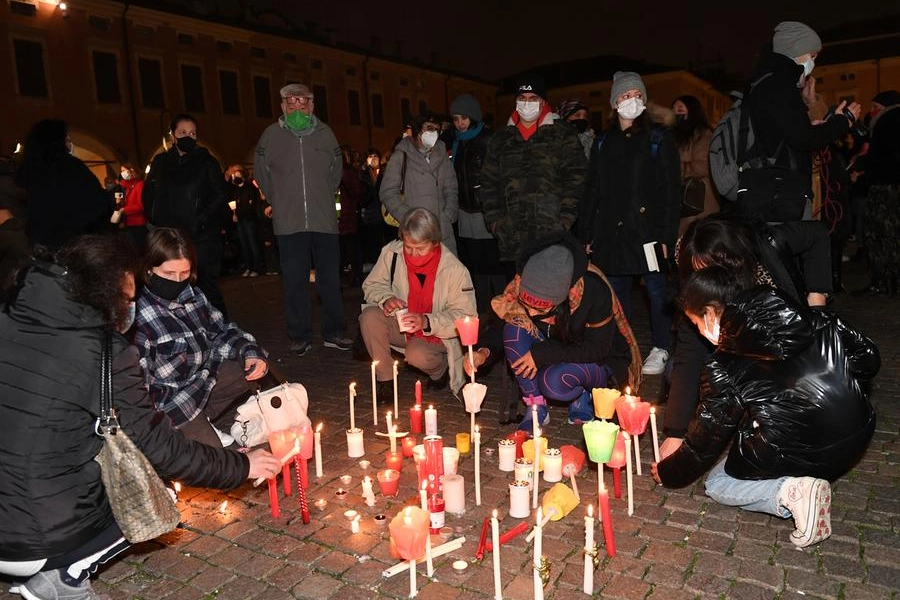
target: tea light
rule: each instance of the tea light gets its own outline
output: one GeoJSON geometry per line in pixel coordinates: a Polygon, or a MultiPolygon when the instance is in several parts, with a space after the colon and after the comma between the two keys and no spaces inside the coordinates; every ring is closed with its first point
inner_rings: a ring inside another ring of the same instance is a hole
{"type": "Polygon", "coordinates": [[[442,449],[443,457],[443,470],[444,474],[457,474],[458,462],[460,453],[458,449],[446,447],[442,449]]]}
{"type": "Polygon", "coordinates": [[[378,526],[382,526],[386,525],[387,521],[387,518],[385,514],[383,514],[379,513],[374,516],[375,521],[378,526]]]}
{"type": "Polygon", "coordinates": [[[368,460],[363,460],[359,461],[359,467],[364,470],[366,470],[371,466],[371,462],[368,460]]]}
{"type": "Polygon", "coordinates": [[[414,457],[414,449],[417,444],[416,438],[412,436],[408,436],[403,438],[401,444],[401,448],[403,457],[414,457]]]}
{"type": "Polygon", "coordinates": [[[386,468],[391,469],[397,471],[401,471],[403,463],[403,457],[402,453],[396,451],[392,452],[386,452],[386,468]]]}
{"type": "Polygon", "coordinates": [[[562,480],[562,456],[561,451],[557,448],[549,448],[544,451],[543,464],[543,477],[545,482],[557,482],[562,480]]]}
{"type": "Polygon", "coordinates": [[[443,493],[445,504],[445,511],[451,514],[458,516],[465,513],[465,480],[461,475],[455,474],[445,474],[443,480],[443,493]]]}
{"type": "Polygon", "coordinates": [[[351,476],[347,474],[340,476],[340,478],[339,479],[342,485],[349,485],[352,481],[352,476],[351,476]]]}
{"type": "Polygon", "coordinates": [[[506,472],[511,472],[515,470],[516,450],[516,444],[515,440],[509,439],[503,439],[498,442],[498,450],[499,470],[506,472]]]}
{"type": "Polygon", "coordinates": [[[365,455],[363,433],[362,429],[357,428],[346,430],[348,454],[348,458],[358,458],[365,455]]]}
{"type": "Polygon", "coordinates": [[[468,455],[470,451],[470,442],[471,438],[469,433],[456,433],[456,447],[460,455],[468,455]]]}
{"type": "Polygon", "coordinates": [[[509,483],[510,504],[509,516],[516,518],[526,518],[530,516],[530,507],[529,496],[530,480],[519,480],[509,483]]]}
{"type": "Polygon", "coordinates": [[[323,498],[319,498],[313,503],[316,508],[320,511],[324,511],[328,504],[327,500],[323,498]]]}
{"type": "Polygon", "coordinates": [[[335,493],[335,497],[339,500],[343,500],[346,498],[348,491],[342,488],[339,488],[335,493]]]}
{"type": "Polygon", "coordinates": [[[344,517],[349,520],[353,520],[358,514],[357,510],[350,509],[343,513],[344,517]]]}
{"type": "Polygon", "coordinates": [[[531,483],[533,472],[533,465],[532,461],[523,457],[515,460],[514,477],[516,481],[524,481],[530,485],[531,483]]]}
{"type": "Polygon", "coordinates": [[[463,560],[457,560],[452,563],[452,567],[456,572],[461,572],[467,569],[468,565],[467,561],[463,560]]]}

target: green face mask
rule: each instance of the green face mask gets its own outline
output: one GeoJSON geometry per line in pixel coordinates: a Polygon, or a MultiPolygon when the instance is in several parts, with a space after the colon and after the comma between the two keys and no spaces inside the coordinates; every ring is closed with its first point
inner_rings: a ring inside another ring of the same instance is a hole
{"type": "Polygon", "coordinates": [[[297,110],[285,116],[285,122],[290,129],[297,131],[302,130],[309,127],[311,120],[310,116],[301,111],[297,110]]]}

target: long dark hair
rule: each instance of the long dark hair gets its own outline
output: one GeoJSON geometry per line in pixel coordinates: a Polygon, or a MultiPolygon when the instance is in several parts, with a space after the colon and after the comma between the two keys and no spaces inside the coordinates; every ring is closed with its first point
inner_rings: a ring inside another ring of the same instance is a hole
{"type": "Polygon", "coordinates": [[[680,101],[686,106],[688,112],[685,121],[678,123],[673,127],[673,134],[679,147],[688,146],[692,140],[696,139],[706,132],[712,130],[702,105],[699,99],[692,95],[682,95],[675,99],[674,103],[680,101]]]}
{"type": "Polygon", "coordinates": [[[146,249],[144,257],[144,273],[149,273],[153,267],[158,267],[168,260],[187,259],[191,265],[191,283],[195,282],[197,265],[195,248],[188,237],[179,229],[164,227],[156,227],[148,235],[146,241],[146,249]]]}
{"type": "Polygon", "coordinates": [[[44,119],[34,124],[29,131],[25,139],[22,163],[17,175],[17,183],[22,187],[27,187],[39,178],[46,176],[47,168],[57,163],[65,158],[69,152],[66,142],[68,134],[68,126],[66,122],[58,119],[44,119]]]}
{"type": "Polygon", "coordinates": [[[702,316],[707,306],[711,306],[718,314],[722,311],[727,303],[745,289],[749,289],[746,281],[741,281],[740,275],[723,266],[712,265],[693,272],[682,284],[680,299],[681,306],[685,313],[693,315],[702,316]]]}
{"type": "Polygon", "coordinates": [[[744,222],[734,217],[719,214],[709,216],[691,223],[686,230],[679,243],[677,255],[677,263],[680,279],[685,282],[696,269],[695,266],[703,267],[717,265],[728,269],[741,284],[747,287],[755,283],[759,262],[756,252],[756,237],[751,227],[744,222]]]}

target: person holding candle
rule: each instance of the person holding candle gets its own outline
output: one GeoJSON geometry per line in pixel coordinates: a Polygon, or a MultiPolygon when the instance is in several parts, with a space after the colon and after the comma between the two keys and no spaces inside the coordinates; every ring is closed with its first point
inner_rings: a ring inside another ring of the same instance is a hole
{"type": "MultiPolygon", "coordinates": [[[[548,420],[547,399],[569,402],[569,423],[589,421],[593,418],[592,387],[608,387],[613,377],[619,382],[636,384],[640,377],[640,357],[635,350],[629,359],[629,347],[636,349],[637,345],[627,321],[622,313],[614,292],[600,273],[589,269],[586,254],[573,236],[556,234],[537,241],[521,254],[519,273],[503,293],[492,301],[495,312],[505,323],[503,331],[504,355],[516,376],[520,392],[526,404],[538,406],[538,417],[543,425],[548,420]]],[[[528,410],[518,429],[532,430],[532,411],[528,410]]],[[[475,356],[476,368],[485,362],[485,354],[479,351],[475,356]]]]}
{"type": "Polygon", "coordinates": [[[100,408],[101,344],[111,330],[113,391],[119,424],[161,476],[199,487],[236,488],[247,478],[272,477],[282,469],[277,459],[264,449],[242,454],[188,440],[154,410],[144,387],[136,349],[118,332],[129,330],[133,316],[137,259],[126,236],[87,236],[74,239],[55,256],[42,255],[19,274],[20,285],[12,289],[0,313],[0,449],[3,465],[0,476],[0,573],[17,578],[19,593],[28,598],[98,599],[87,578],[101,565],[129,547],[114,519],[95,458],[104,442],[94,431],[100,408]]]}
{"type": "Polygon", "coordinates": [[[386,245],[371,272],[362,285],[366,305],[359,318],[361,334],[371,357],[377,362],[376,369],[380,397],[391,397],[392,360],[391,347],[405,349],[406,363],[424,372],[429,376],[428,387],[439,390],[449,383],[454,394],[458,394],[464,383],[463,355],[454,320],[475,313],[475,296],[469,273],[459,260],[441,242],[441,226],[437,216],[423,208],[413,208],[401,218],[399,231],[400,239],[386,245]],[[403,318],[406,331],[401,333],[399,324],[393,313],[404,308],[408,311],[403,318]]]}
{"type": "Polygon", "coordinates": [[[712,266],[695,271],[684,283],[682,301],[686,315],[717,348],[705,369],[702,400],[680,449],[652,467],[655,480],[672,488],[688,485],[713,464],[730,441],[734,439],[726,458],[716,464],[706,479],[706,495],[723,504],[794,519],[796,528],[789,538],[796,547],[807,547],[830,536],[831,481],[848,471],[864,453],[875,429],[875,414],[867,395],[869,384],[880,368],[880,354],[872,341],[832,314],[811,310],[771,287],[757,286],[724,267],[712,266]]]}

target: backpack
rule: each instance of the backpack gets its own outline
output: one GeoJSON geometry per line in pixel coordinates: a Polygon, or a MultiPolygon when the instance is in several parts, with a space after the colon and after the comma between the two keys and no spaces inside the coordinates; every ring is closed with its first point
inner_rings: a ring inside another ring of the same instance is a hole
{"type": "MultiPolygon", "coordinates": [[[[661,127],[656,126],[652,126],[650,132],[651,158],[655,160],[658,155],[660,145],[664,135],[665,130],[661,127]]],[[[592,148],[592,154],[595,152],[599,153],[602,148],[607,132],[603,132],[596,137],[596,138],[592,148]]]]}
{"type": "Polygon", "coordinates": [[[748,111],[743,110],[743,98],[749,95],[755,86],[773,73],[766,73],[751,83],[745,93],[735,92],[731,94],[734,99],[732,106],[715,127],[709,148],[709,164],[711,177],[720,195],[731,201],[736,203],[739,184],[739,175],[742,169],[750,165],[745,157],[756,141],[748,111]]]}

